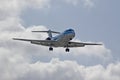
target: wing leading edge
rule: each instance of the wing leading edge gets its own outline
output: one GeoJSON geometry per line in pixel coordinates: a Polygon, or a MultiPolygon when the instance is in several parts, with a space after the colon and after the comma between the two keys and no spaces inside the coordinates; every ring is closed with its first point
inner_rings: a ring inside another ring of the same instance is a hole
{"type": "Polygon", "coordinates": [[[90,43],[78,42],[68,42],[67,46],[66,44],[64,45],[58,46],[57,43],[59,42],[52,40],[39,40],[27,39],[13,38],[13,40],[27,41],[32,43],[33,44],[41,45],[48,46],[61,47],[83,47],[87,45],[103,45],[101,44],[94,43],[90,43]]]}
{"type": "Polygon", "coordinates": [[[83,47],[87,45],[103,45],[101,44],[94,43],[90,43],[78,42],[68,42],[70,43],[66,46],[71,47],[83,47]]]}
{"type": "Polygon", "coordinates": [[[29,39],[25,39],[13,38],[13,40],[14,40],[27,41],[32,43],[33,44],[41,45],[48,46],[54,45],[56,42],[57,41],[47,40],[37,40],[29,39]]]}

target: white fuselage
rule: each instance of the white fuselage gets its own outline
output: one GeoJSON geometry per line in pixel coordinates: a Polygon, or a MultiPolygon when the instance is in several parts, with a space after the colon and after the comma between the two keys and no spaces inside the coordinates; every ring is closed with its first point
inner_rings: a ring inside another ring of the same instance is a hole
{"type": "Polygon", "coordinates": [[[65,31],[59,35],[55,36],[56,37],[52,37],[52,40],[57,41],[57,43],[51,46],[56,47],[60,47],[67,46],[68,42],[74,38],[75,37],[75,33],[73,29],[69,29],[65,31]]]}

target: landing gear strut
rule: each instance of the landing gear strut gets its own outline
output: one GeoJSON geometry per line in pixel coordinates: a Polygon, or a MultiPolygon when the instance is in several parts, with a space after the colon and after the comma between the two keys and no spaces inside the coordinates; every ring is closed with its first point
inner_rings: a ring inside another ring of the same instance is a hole
{"type": "Polygon", "coordinates": [[[53,51],[53,48],[51,47],[50,46],[49,51],[53,51]]]}
{"type": "Polygon", "coordinates": [[[70,51],[69,48],[65,48],[67,49],[64,51],[69,52],[70,51]]]}

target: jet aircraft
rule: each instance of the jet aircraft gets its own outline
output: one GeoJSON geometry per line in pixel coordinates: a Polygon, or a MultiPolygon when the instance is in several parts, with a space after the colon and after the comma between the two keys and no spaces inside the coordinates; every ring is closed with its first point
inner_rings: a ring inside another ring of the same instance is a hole
{"type": "Polygon", "coordinates": [[[63,32],[62,33],[54,31],[49,30],[47,31],[31,31],[34,32],[43,32],[48,33],[48,37],[44,40],[39,40],[31,39],[27,39],[13,38],[13,40],[27,41],[33,44],[41,45],[45,46],[49,46],[49,51],[53,51],[53,47],[62,47],[66,48],[65,51],[68,52],[71,50],[68,48],[75,47],[83,47],[87,45],[101,45],[103,44],[93,43],[79,42],[70,41],[75,37],[75,31],[72,29],[68,29],[63,32]],[[59,34],[53,37],[52,34],[52,33],[59,34]]]}

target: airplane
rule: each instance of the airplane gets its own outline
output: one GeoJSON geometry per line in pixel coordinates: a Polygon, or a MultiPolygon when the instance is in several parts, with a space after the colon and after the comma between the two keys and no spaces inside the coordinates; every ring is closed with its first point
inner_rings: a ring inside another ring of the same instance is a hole
{"type": "Polygon", "coordinates": [[[103,45],[101,44],[95,43],[91,43],[79,42],[75,42],[71,41],[75,36],[75,31],[72,29],[68,29],[63,32],[62,33],[54,31],[49,30],[47,31],[31,31],[34,32],[39,32],[48,33],[48,37],[44,40],[37,40],[31,39],[27,39],[13,38],[13,40],[27,41],[33,44],[41,45],[45,46],[49,46],[49,51],[53,51],[53,47],[62,47],[66,48],[65,51],[68,52],[71,50],[68,48],[75,47],[83,47],[87,45],[103,45]],[[52,33],[59,34],[53,37],[52,34],[52,33]]]}

